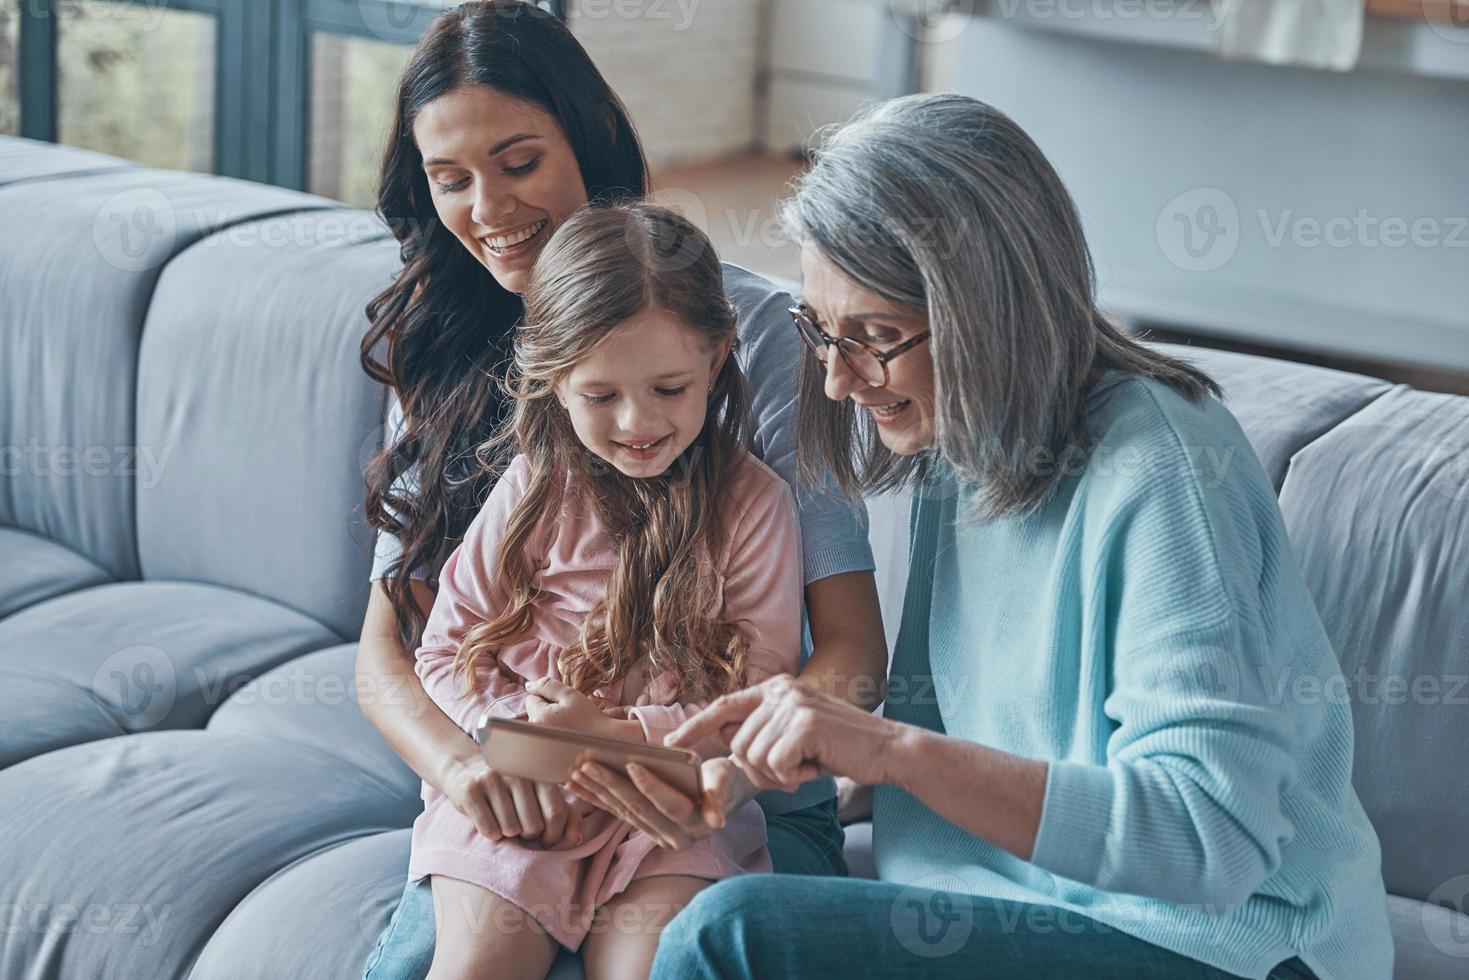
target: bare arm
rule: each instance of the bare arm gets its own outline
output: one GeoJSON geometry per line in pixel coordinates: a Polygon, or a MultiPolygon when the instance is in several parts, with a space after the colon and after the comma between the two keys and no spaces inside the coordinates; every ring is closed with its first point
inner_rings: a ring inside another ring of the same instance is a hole
{"type": "MultiPolygon", "coordinates": [[[[414,652],[405,648],[400,641],[391,602],[380,580],[373,582],[358,649],[355,673],[359,691],[372,693],[361,698],[361,710],[400,757],[427,783],[449,796],[452,783],[483,763],[476,742],[433,702],[415,673],[414,652]]],[[[414,597],[426,617],[434,602],[434,592],[417,579],[409,584],[414,597]]]]}
{"type": "MultiPolygon", "coordinates": [[[[818,683],[822,688],[864,710],[873,711],[884,698],[888,654],[874,574],[870,572],[851,572],[814,581],[806,589],[807,612],[814,648],[800,676],[818,683]]],[[[839,820],[848,823],[871,816],[873,802],[872,787],[842,776],[836,778],[839,820]]]]}
{"type": "MultiPolygon", "coordinates": [[[[392,603],[379,581],[374,581],[361,635],[355,672],[359,692],[372,692],[359,697],[360,708],[394,750],[425,782],[446,796],[486,837],[517,836],[549,848],[564,837],[580,841],[580,821],[553,786],[511,779],[492,772],[481,755],[477,743],[431,699],[416,673],[414,651],[407,650],[399,640],[392,603]]],[[[434,592],[417,580],[410,583],[413,596],[426,616],[434,604],[434,592]]]]}
{"type": "Polygon", "coordinates": [[[955,825],[1028,861],[1032,855],[1042,815],[1049,764],[998,750],[985,745],[894,722],[900,729],[885,760],[887,771],[879,782],[902,788],[955,825]]]}
{"type": "Polygon", "coordinates": [[[905,790],[957,826],[1028,861],[1033,853],[1045,798],[1049,764],[882,717],[874,717],[800,679],[783,676],[717,699],[710,707],[669,736],[669,745],[680,746],[718,731],[736,729],[729,748],[739,765],[782,774],[788,788],[821,773],[848,776],[863,784],[892,784],[905,790]]]}
{"type": "Polygon", "coordinates": [[[806,605],[813,650],[799,675],[857,707],[871,712],[883,701],[887,664],[887,651],[874,574],[865,570],[831,576],[812,582],[805,589],[806,605]]]}

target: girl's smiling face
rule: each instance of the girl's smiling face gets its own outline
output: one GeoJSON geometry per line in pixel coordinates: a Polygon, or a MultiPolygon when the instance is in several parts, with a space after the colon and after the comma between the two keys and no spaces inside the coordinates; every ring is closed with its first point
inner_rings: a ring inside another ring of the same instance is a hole
{"type": "Polygon", "coordinates": [[[523,294],[531,265],[550,235],[567,216],[588,201],[578,161],[557,120],[540,107],[480,84],[460,86],[428,103],[413,120],[413,135],[423,161],[430,193],[439,219],[508,292],[523,294]]]}
{"type": "Polygon", "coordinates": [[[576,434],[582,445],[630,478],[646,478],[664,474],[700,433],[706,420],[709,392],[729,353],[729,344],[710,345],[704,337],[667,312],[652,306],[619,326],[590,353],[575,364],[555,385],[556,394],[567,410],[576,434]]]}

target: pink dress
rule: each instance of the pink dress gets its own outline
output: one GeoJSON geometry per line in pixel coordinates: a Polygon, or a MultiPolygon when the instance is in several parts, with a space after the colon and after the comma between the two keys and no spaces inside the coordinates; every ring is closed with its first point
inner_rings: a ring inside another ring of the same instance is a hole
{"type": "MultiPolygon", "coordinates": [[[[583,842],[544,849],[512,839],[489,840],[439,792],[425,782],[421,793],[426,807],[413,826],[409,878],[438,874],[473,883],[499,894],[532,914],[561,945],[576,951],[589,930],[595,909],[641,878],[672,873],[714,879],[771,870],[762,811],[753,800],[729,815],[726,827],[682,852],[660,848],[645,834],[563,789],[569,804],[583,816],[583,842]]],[[[509,596],[493,579],[500,543],[513,508],[525,493],[531,469],[523,455],[511,464],[441,571],[440,588],[416,656],[418,674],[433,701],[468,733],[494,699],[522,690],[524,681],[557,674],[557,656],[579,638],[583,621],[602,597],[615,557],[606,535],[589,507],[568,494],[566,504],[531,540],[541,567],[531,635],[502,649],[497,657],[517,678],[491,664],[477,666],[481,691],[459,699],[465,679],[451,677],[453,660],[465,631],[505,609],[509,596]]],[[[794,499],[787,485],[763,463],[744,453],[728,494],[721,501],[731,542],[726,567],[710,570],[721,576],[725,617],[740,622],[750,642],[746,683],[799,669],[802,584],[800,534],[794,499]]],[[[670,703],[671,677],[646,678],[645,659],[621,682],[597,693],[630,708],[650,744],[657,744],[704,703],[670,703]]],[[[706,757],[723,753],[718,742],[710,740],[694,748],[706,757]]]]}

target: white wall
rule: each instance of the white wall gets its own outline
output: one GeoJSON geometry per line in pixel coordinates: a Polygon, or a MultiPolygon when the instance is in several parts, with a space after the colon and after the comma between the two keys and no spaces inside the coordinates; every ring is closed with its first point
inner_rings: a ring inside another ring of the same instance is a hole
{"type": "Polygon", "coordinates": [[[821,126],[849,118],[873,94],[878,78],[884,11],[875,0],[774,0],[769,62],[769,103],[763,140],[774,150],[800,149],[809,144],[811,134],[821,126]]]}
{"type": "MultiPolygon", "coordinates": [[[[954,87],[999,106],[1025,128],[1051,160],[1077,202],[1097,264],[1101,299],[1111,311],[1239,339],[1414,364],[1469,370],[1469,184],[1464,180],[1469,151],[1469,83],[1443,69],[1469,69],[1469,43],[1455,43],[1418,24],[1423,57],[1384,65],[1379,50],[1364,67],[1343,74],[1218,60],[1210,51],[1085,36],[1086,19],[1031,26],[974,16],[959,39],[954,87]]],[[[1190,39],[1187,22],[1140,22],[1164,41],[1190,39]]]]}
{"type": "Polygon", "coordinates": [[[756,142],[756,89],[762,0],[569,0],[568,24],[630,111],[653,166],[710,159],[746,151],[756,142]]]}

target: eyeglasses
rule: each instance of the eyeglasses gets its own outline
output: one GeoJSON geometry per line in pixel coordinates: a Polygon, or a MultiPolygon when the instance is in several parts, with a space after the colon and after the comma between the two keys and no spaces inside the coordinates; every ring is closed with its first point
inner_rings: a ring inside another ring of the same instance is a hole
{"type": "Polygon", "coordinates": [[[822,331],[812,310],[803,304],[789,308],[796,329],[812,353],[824,366],[827,362],[830,348],[835,346],[845,365],[859,378],[872,387],[886,387],[890,381],[888,363],[929,338],[930,332],[926,331],[884,352],[853,338],[831,336],[822,331]]]}

